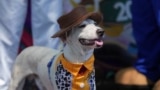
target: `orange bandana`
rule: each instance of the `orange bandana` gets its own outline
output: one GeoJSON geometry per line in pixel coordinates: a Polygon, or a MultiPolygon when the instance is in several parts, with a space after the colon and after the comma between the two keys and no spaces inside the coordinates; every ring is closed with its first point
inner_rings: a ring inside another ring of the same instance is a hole
{"type": "Polygon", "coordinates": [[[86,62],[79,64],[75,64],[71,63],[65,59],[63,55],[59,55],[61,56],[58,58],[62,64],[64,68],[65,69],[72,74],[73,78],[72,79],[72,90],[90,90],[90,86],[88,82],[88,80],[90,76],[91,72],[92,73],[94,69],[94,56],[92,55],[86,62]]]}

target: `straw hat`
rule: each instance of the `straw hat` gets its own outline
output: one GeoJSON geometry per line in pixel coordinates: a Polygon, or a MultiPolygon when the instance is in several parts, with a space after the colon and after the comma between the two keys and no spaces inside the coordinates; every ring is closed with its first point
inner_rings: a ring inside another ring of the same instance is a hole
{"type": "Polygon", "coordinates": [[[88,18],[95,20],[97,24],[101,24],[100,23],[102,20],[102,15],[99,13],[92,12],[88,12],[84,6],[79,6],[75,8],[74,8],[71,12],[67,14],[62,16],[58,19],[58,23],[60,26],[60,30],[51,37],[53,38],[60,37],[61,39],[66,35],[64,34],[73,28],[71,27],[74,27],[78,25],[84,20],[88,18]]]}

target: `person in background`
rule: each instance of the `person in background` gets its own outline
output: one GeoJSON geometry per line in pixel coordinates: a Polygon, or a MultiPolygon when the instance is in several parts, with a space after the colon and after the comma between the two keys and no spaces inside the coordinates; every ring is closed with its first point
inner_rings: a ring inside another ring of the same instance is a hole
{"type": "Polygon", "coordinates": [[[133,33],[137,43],[138,49],[138,59],[135,64],[134,66],[138,71],[146,76],[152,81],[154,82],[160,79],[160,4],[159,6],[160,1],[158,0],[133,0],[132,3],[133,3],[132,8],[133,26],[133,33]]]}
{"type": "MultiPolygon", "coordinates": [[[[11,76],[11,70],[18,52],[18,49],[21,36],[23,31],[23,27],[25,22],[27,12],[28,0],[0,0],[0,71],[1,69],[0,78],[0,90],[7,90],[8,86],[11,76]]],[[[62,15],[63,11],[62,12],[63,8],[62,0],[30,0],[31,4],[31,21],[32,29],[33,45],[40,46],[45,46],[53,48],[58,48],[59,39],[51,39],[51,36],[60,29],[57,23],[57,19],[62,15]]]]}
{"type": "Polygon", "coordinates": [[[139,89],[142,90],[152,90],[150,89],[149,89],[149,85],[153,83],[157,82],[156,86],[155,85],[154,90],[160,90],[160,80],[159,83],[157,81],[160,79],[160,4],[160,0],[132,0],[132,15],[133,33],[137,44],[138,50],[138,54],[137,56],[138,58],[135,62],[132,68],[124,70],[123,71],[120,75],[120,72],[119,75],[124,76],[122,81],[122,77],[120,83],[131,85],[138,85],[148,87],[148,89],[139,89]],[[126,80],[125,75],[129,77],[126,80]]]}
{"type": "MultiPolygon", "coordinates": [[[[153,82],[157,82],[160,78],[160,4],[159,6],[160,0],[132,0],[132,8],[133,26],[133,33],[137,43],[138,51],[138,59],[135,64],[134,67],[139,73],[140,74],[145,75],[147,79],[151,80],[153,82]]],[[[148,81],[147,84],[149,84],[148,81]]]]}

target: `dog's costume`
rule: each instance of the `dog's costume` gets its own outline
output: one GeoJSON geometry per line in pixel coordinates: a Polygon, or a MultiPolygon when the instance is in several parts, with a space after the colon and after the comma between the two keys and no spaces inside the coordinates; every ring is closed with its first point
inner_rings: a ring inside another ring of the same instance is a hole
{"type": "MultiPolygon", "coordinates": [[[[48,64],[48,69],[50,74],[49,74],[50,79],[53,78],[57,79],[56,80],[56,85],[58,89],[59,90],[82,90],[80,89],[87,90],[94,90],[95,86],[95,79],[94,62],[94,56],[92,55],[89,60],[88,60],[82,64],[74,64],[67,61],[64,57],[62,53],[57,56],[58,57],[54,56],[48,64]],[[54,71],[53,73],[53,68],[57,69],[56,70],[55,77],[53,77],[54,71]],[[55,60],[55,58],[56,58],[56,62],[57,63],[53,64],[53,60],[55,60]]],[[[52,80],[51,81],[52,83],[52,80]]]]}
{"type": "MultiPolygon", "coordinates": [[[[57,58],[56,65],[52,65],[49,62],[50,70],[50,77],[56,79],[56,84],[58,89],[61,90],[62,90],[62,88],[66,90],[66,89],[69,90],[95,90],[95,79],[94,62],[94,56],[91,56],[89,60],[88,60],[82,64],[74,64],[69,62],[64,58],[63,54],[60,54],[57,58]],[[52,73],[53,66],[56,68],[56,73],[55,77],[52,77],[53,71],[52,73]]],[[[66,36],[65,33],[70,31],[68,30],[72,30],[72,27],[78,26],[82,21],[88,18],[93,19],[98,24],[102,21],[102,17],[100,13],[96,13],[88,12],[85,7],[81,6],[78,7],[74,9],[69,13],[65,15],[64,15],[58,19],[58,22],[60,25],[61,30],[53,35],[52,38],[60,37],[63,40],[65,40],[66,36]]],[[[51,81],[53,82],[52,79],[51,81]]],[[[55,56],[54,58],[56,58],[55,56]]]]}

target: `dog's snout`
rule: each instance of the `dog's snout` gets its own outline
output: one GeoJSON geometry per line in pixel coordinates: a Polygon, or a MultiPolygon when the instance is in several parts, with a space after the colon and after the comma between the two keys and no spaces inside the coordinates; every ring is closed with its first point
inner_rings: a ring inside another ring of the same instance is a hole
{"type": "Polygon", "coordinates": [[[104,33],[104,30],[100,29],[97,30],[97,35],[100,37],[102,37],[104,33]]]}

